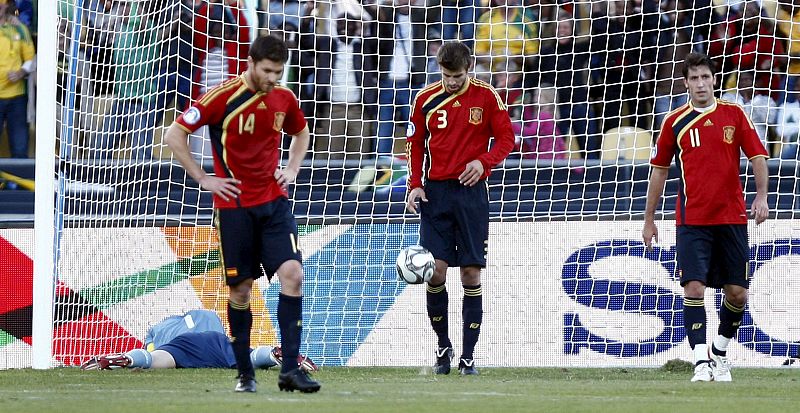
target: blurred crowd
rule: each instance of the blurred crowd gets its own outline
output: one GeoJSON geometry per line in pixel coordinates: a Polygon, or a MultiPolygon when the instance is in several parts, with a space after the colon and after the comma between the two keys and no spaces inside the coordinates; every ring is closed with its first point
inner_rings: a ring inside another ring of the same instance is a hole
{"type": "MultiPolygon", "coordinates": [[[[525,159],[605,159],[606,148],[617,148],[621,130],[635,131],[652,143],[666,114],[688,102],[681,74],[682,57],[692,51],[708,53],[718,65],[718,97],[743,105],[773,156],[797,160],[800,113],[800,0],[277,0],[61,0],[59,4],[57,118],[61,156],[96,159],[129,158],[145,160],[165,155],[159,142],[162,126],[206,91],[246,69],[248,46],[254,36],[268,33],[283,36],[293,49],[284,81],[295,90],[313,133],[313,159],[356,160],[403,154],[405,126],[416,91],[440,78],[434,55],[443,41],[459,40],[475,51],[474,76],[493,84],[512,115],[519,145],[512,156],[525,159]]],[[[27,157],[30,149],[28,131],[20,119],[32,121],[33,67],[23,67],[32,57],[36,27],[31,0],[0,0],[1,48],[10,50],[0,63],[0,112],[5,122],[0,147],[7,147],[10,157],[27,157]]],[[[191,149],[198,158],[210,157],[210,146],[203,131],[192,137],[191,149]]]]}

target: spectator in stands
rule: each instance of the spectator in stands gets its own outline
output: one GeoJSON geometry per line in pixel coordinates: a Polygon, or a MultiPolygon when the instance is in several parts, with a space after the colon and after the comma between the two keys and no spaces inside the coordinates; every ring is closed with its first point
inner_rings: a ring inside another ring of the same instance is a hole
{"type": "Polygon", "coordinates": [[[557,94],[558,127],[561,132],[574,135],[581,150],[585,151],[587,158],[598,158],[601,142],[588,100],[588,91],[590,51],[589,39],[576,40],[573,15],[563,10],[559,14],[557,25],[556,42],[555,46],[543,49],[540,58],[539,80],[537,84],[548,84],[556,86],[557,94]]]}
{"type": "Polygon", "coordinates": [[[0,128],[4,128],[7,133],[10,153],[13,158],[28,158],[29,134],[27,116],[27,99],[25,82],[27,78],[33,70],[35,54],[33,42],[28,28],[15,17],[15,6],[12,0],[0,0],[0,53],[3,57],[0,61],[0,128]]]}
{"type": "Polygon", "coordinates": [[[798,143],[800,136],[800,82],[793,82],[793,89],[787,91],[787,95],[785,101],[778,109],[776,135],[781,143],[780,158],[787,159],[800,160],[800,153],[798,153],[798,143]]]}
{"type": "Polygon", "coordinates": [[[436,57],[439,50],[443,43],[440,33],[433,31],[429,31],[427,39],[427,50],[426,73],[426,84],[428,84],[441,80],[442,77],[436,57]]]}
{"type": "Polygon", "coordinates": [[[17,13],[17,17],[21,23],[25,25],[29,30],[35,39],[36,32],[34,24],[35,18],[33,4],[32,0],[15,0],[16,7],[17,13]]]}
{"type": "Polygon", "coordinates": [[[530,94],[531,98],[524,107],[521,120],[511,123],[518,141],[516,146],[521,150],[523,159],[567,159],[567,148],[555,121],[556,115],[556,91],[552,86],[545,85],[532,89],[530,94]]]}
{"type": "Polygon", "coordinates": [[[691,40],[694,34],[689,17],[690,13],[686,9],[688,0],[664,0],[661,4],[661,17],[658,43],[659,47],[656,70],[653,128],[657,136],[664,118],[668,113],[684,104],[688,101],[687,91],[682,79],[682,56],[688,55],[692,49],[692,44],[691,40]]]}
{"type": "Polygon", "coordinates": [[[475,3],[475,0],[440,0],[427,5],[435,7],[442,5],[441,19],[442,25],[441,34],[443,40],[462,40],[467,46],[472,46],[474,35],[475,23],[477,15],[475,3]]]}
{"type": "MultiPolygon", "coordinates": [[[[774,21],[766,16],[761,7],[756,1],[749,1],[744,8],[740,19],[735,13],[729,16],[726,31],[715,36],[725,36],[721,40],[713,41],[710,46],[709,55],[715,55],[719,59],[721,53],[723,62],[723,73],[731,72],[735,70],[744,71],[755,71],[754,83],[758,93],[770,93],[774,99],[780,98],[780,92],[783,82],[782,75],[785,71],[787,61],[786,56],[786,50],[782,42],[775,36],[776,32],[774,21]]],[[[728,90],[736,86],[736,77],[732,74],[724,81],[723,90],[728,90]]]]}
{"type": "Polygon", "coordinates": [[[77,156],[77,148],[71,144],[80,138],[77,136],[79,129],[74,126],[81,126],[81,120],[77,117],[83,112],[80,97],[90,94],[91,88],[89,65],[76,63],[89,61],[85,53],[85,49],[80,47],[75,52],[76,64],[73,65],[73,57],[71,53],[71,47],[73,39],[73,26],[69,19],[60,19],[57,36],[58,41],[57,46],[56,109],[56,118],[57,124],[56,135],[64,146],[62,153],[67,159],[77,156]],[[70,84],[70,78],[74,78],[74,82],[70,84]]]}
{"type": "Polygon", "coordinates": [[[319,118],[315,127],[314,149],[316,159],[359,159],[370,149],[365,145],[372,134],[371,130],[375,100],[374,92],[377,82],[376,61],[374,57],[377,45],[374,39],[363,39],[361,17],[353,14],[344,14],[335,17],[337,32],[334,36],[301,36],[301,50],[308,51],[316,48],[315,77],[317,108],[316,114],[319,118]]]}
{"type": "Polygon", "coordinates": [[[205,5],[205,0],[180,0],[179,24],[177,38],[178,38],[177,53],[177,76],[176,87],[177,93],[176,104],[177,110],[183,110],[188,107],[191,97],[193,89],[192,84],[194,67],[197,65],[197,57],[193,47],[194,35],[193,26],[196,13],[205,5]]]}
{"type": "MultiPolygon", "coordinates": [[[[268,0],[267,11],[260,13],[260,20],[259,25],[263,28],[267,28],[271,31],[278,30],[286,32],[298,32],[300,25],[301,11],[300,2],[297,0],[268,0]]],[[[306,4],[312,4],[313,6],[314,1],[306,1],[306,4]]]]}
{"type": "Polygon", "coordinates": [[[491,83],[500,98],[508,108],[510,116],[518,115],[521,109],[523,89],[522,86],[522,70],[512,61],[504,61],[501,65],[497,66],[491,76],[491,83]]]}
{"type": "Polygon", "coordinates": [[[375,6],[372,13],[377,16],[378,64],[379,93],[378,98],[378,138],[376,149],[378,155],[393,155],[397,121],[407,122],[409,116],[412,91],[424,85],[426,69],[426,11],[423,0],[395,0],[388,4],[375,6]]]}
{"type": "Polygon", "coordinates": [[[647,118],[649,114],[648,101],[653,96],[651,83],[654,79],[659,15],[657,2],[642,2],[634,0],[613,0],[608,2],[608,10],[593,10],[592,33],[592,50],[596,56],[593,61],[591,96],[601,109],[602,116],[599,131],[604,132],[620,126],[622,117],[628,114],[633,118],[632,125],[647,129],[647,118]]]}
{"type": "Polygon", "coordinates": [[[721,97],[721,99],[741,105],[753,124],[764,146],[769,148],[768,141],[768,130],[772,130],[778,122],[778,107],[775,101],[766,93],[757,93],[757,88],[754,88],[754,71],[740,71],[738,74],[738,82],[736,91],[729,91],[724,93],[721,97]]]}
{"type": "MultiPolygon", "coordinates": [[[[192,102],[211,89],[232,77],[236,77],[247,69],[247,59],[250,43],[250,29],[243,7],[238,0],[212,0],[203,4],[197,9],[194,20],[193,45],[195,66],[193,76],[192,102]]],[[[190,136],[190,150],[197,159],[208,159],[212,156],[207,127],[205,127],[190,136]]]]}
{"type": "Polygon", "coordinates": [[[514,60],[516,64],[528,70],[535,70],[535,58],[539,52],[538,15],[534,7],[526,7],[522,5],[522,0],[492,0],[492,5],[489,11],[481,15],[478,21],[475,37],[475,53],[478,60],[492,60],[493,64],[501,64],[504,59],[514,60]]]}
{"type": "Polygon", "coordinates": [[[800,1],[795,1],[790,3],[779,2],[779,8],[765,7],[765,12],[769,13],[773,11],[777,12],[776,17],[770,14],[769,17],[775,18],[780,37],[785,41],[789,59],[787,71],[786,88],[787,92],[796,90],[795,85],[800,78],[800,1]]]}
{"type": "Polygon", "coordinates": [[[91,156],[95,159],[110,159],[116,146],[128,138],[131,150],[130,155],[132,159],[141,161],[151,159],[154,133],[163,116],[163,99],[159,99],[158,82],[158,67],[166,42],[164,35],[173,24],[173,10],[161,2],[153,2],[133,3],[128,10],[130,14],[121,20],[121,24],[115,37],[112,55],[114,67],[114,94],[110,109],[103,119],[102,133],[95,136],[91,156]]]}

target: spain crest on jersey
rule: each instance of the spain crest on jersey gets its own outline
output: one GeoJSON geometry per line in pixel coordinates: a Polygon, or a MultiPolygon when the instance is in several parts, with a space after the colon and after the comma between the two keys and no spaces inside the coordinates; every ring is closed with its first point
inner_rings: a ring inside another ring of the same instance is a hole
{"type": "Polygon", "coordinates": [[[470,108],[470,114],[469,123],[473,124],[478,125],[482,123],[482,120],[483,108],[477,107],[474,107],[470,108]]]}
{"type": "Polygon", "coordinates": [[[732,144],[734,139],[735,130],[735,126],[726,126],[724,127],[723,128],[723,138],[724,142],[728,144],[732,144]]]}
{"type": "Polygon", "coordinates": [[[286,114],[283,112],[276,112],[274,116],[274,120],[273,129],[276,131],[280,132],[282,129],[282,125],[283,125],[286,114]]]}

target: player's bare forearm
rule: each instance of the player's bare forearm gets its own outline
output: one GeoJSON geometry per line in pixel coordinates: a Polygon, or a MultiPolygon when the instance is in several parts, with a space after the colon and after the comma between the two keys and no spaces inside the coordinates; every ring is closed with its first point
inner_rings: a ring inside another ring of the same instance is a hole
{"type": "Polygon", "coordinates": [[[648,188],[643,230],[642,235],[643,241],[648,250],[652,250],[652,241],[658,242],[658,229],[655,223],[655,210],[663,192],[668,172],[668,168],[661,168],[653,167],[651,174],[648,188]]]}
{"type": "Polygon", "coordinates": [[[192,158],[188,145],[188,133],[174,122],[167,131],[164,140],[171,150],[175,159],[183,166],[189,176],[199,182],[203,179],[206,175],[201,166],[192,158]]]}
{"type": "Polygon", "coordinates": [[[286,168],[292,171],[296,174],[299,170],[301,164],[306,155],[310,140],[310,133],[307,125],[303,130],[294,135],[289,148],[289,158],[286,168]]]}
{"type": "Polygon", "coordinates": [[[652,169],[648,187],[646,203],[644,218],[646,222],[654,222],[656,207],[660,200],[663,192],[668,174],[668,168],[652,167],[652,169]]]}
{"type": "Polygon", "coordinates": [[[187,174],[197,181],[201,187],[221,197],[227,201],[232,198],[236,198],[241,191],[237,186],[241,182],[236,179],[217,177],[206,174],[202,168],[192,157],[188,145],[188,133],[175,123],[173,123],[168,130],[163,141],[170,147],[174,156],[187,172],[187,174]]]}
{"type": "Polygon", "coordinates": [[[756,183],[756,196],[751,207],[752,214],[757,224],[764,222],[768,218],[769,209],[767,201],[767,196],[769,180],[769,174],[767,164],[765,157],[759,156],[751,160],[756,183]]]}

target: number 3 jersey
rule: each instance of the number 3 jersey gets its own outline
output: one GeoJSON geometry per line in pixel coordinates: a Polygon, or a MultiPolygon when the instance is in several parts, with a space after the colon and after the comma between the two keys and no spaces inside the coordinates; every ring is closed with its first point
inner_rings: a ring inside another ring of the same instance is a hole
{"type": "Polygon", "coordinates": [[[232,177],[241,181],[239,187],[242,191],[238,198],[227,201],[214,195],[214,205],[218,208],[248,207],[262,204],[287,195],[280,187],[274,177],[274,171],[278,168],[282,130],[292,136],[306,128],[306,120],[292,91],[278,85],[268,93],[258,92],[249,87],[243,74],[227,81],[208,92],[175,121],[189,134],[207,124],[213,152],[215,176],[232,177]]]}
{"type": "Polygon", "coordinates": [[[706,109],[697,109],[688,103],[671,112],[665,119],[650,161],[653,167],[668,168],[674,156],[680,176],[676,207],[676,225],[704,225],[747,224],[747,218],[740,175],[741,151],[749,159],[768,156],[767,152],[759,138],[752,123],[739,105],[717,99],[713,105],[706,109]]]}
{"type": "Polygon", "coordinates": [[[484,178],[489,176],[491,169],[506,158],[514,146],[514,135],[508,113],[505,106],[494,89],[485,82],[472,78],[467,78],[463,87],[456,93],[448,93],[441,81],[428,85],[418,93],[414,100],[407,132],[407,145],[406,149],[409,167],[408,185],[410,189],[423,186],[423,173],[426,180],[440,180],[457,179],[469,162],[477,159],[482,163],[484,170],[484,178]],[[496,139],[490,150],[489,141],[492,136],[496,139]]]}

